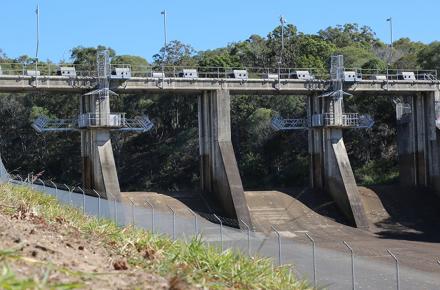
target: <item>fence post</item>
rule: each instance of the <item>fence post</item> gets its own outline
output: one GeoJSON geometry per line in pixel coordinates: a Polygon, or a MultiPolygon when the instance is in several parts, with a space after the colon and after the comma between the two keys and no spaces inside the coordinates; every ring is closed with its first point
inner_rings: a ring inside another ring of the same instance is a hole
{"type": "Polygon", "coordinates": [[[223,224],[221,219],[215,214],[214,213],[214,217],[219,221],[220,225],[220,239],[221,247],[221,251],[223,251],[223,224]]]}
{"type": "Polygon", "coordinates": [[[117,226],[117,205],[116,200],[113,195],[113,193],[112,195],[109,191],[108,194],[112,197],[113,201],[114,213],[114,221],[117,226]]]}
{"type": "Polygon", "coordinates": [[[197,218],[197,214],[189,208],[188,209],[190,212],[194,217],[194,226],[195,234],[197,237],[198,233],[197,218]]]}
{"type": "Polygon", "coordinates": [[[155,228],[154,225],[154,206],[147,200],[144,202],[147,203],[150,207],[152,211],[151,218],[151,229],[153,235],[154,233],[155,228]]]}
{"type": "Polygon", "coordinates": [[[171,210],[172,214],[172,232],[173,230],[172,237],[174,242],[175,238],[175,213],[174,209],[167,205],[167,207],[171,210]]]}
{"type": "Polygon", "coordinates": [[[243,224],[247,229],[247,250],[248,256],[251,256],[250,251],[250,228],[244,221],[240,219],[241,223],[243,223],[243,224]]]}
{"type": "Polygon", "coordinates": [[[278,265],[280,266],[282,261],[281,258],[281,238],[280,234],[274,226],[270,226],[277,235],[278,239],[278,265]]]}
{"type": "Polygon", "coordinates": [[[21,183],[23,183],[23,179],[18,173],[17,176],[20,180],[21,183]]]}
{"type": "Polygon", "coordinates": [[[349,246],[347,242],[343,241],[344,245],[348,248],[351,254],[351,265],[352,283],[352,289],[354,290],[355,288],[355,274],[354,257],[354,252],[351,246],[349,246]]]}
{"type": "Polygon", "coordinates": [[[98,198],[98,219],[100,218],[101,210],[101,197],[97,191],[93,189],[93,191],[97,194],[98,198]]]}
{"type": "Polygon", "coordinates": [[[399,262],[396,256],[388,249],[387,250],[387,251],[391,257],[395,260],[396,270],[396,289],[399,290],[400,290],[400,279],[399,266],[399,262]]]}
{"type": "Polygon", "coordinates": [[[307,233],[304,234],[308,237],[307,238],[312,242],[312,249],[313,267],[313,274],[314,286],[316,289],[317,284],[316,267],[315,247],[315,242],[313,238],[307,233]]]}
{"type": "Polygon", "coordinates": [[[59,198],[58,193],[58,189],[56,184],[51,180],[51,182],[50,180],[51,184],[55,187],[55,194],[58,200],[59,198]]]}
{"type": "Polygon", "coordinates": [[[134,209],[134,203],[132,199],[130,198],[128,198],[131,204],[131,209],[132,221],[132,225],[134,228],[135,224],[134,209]]]}
{"type": "Polygon", "coordinates": [[[78,185],[78,189],[82,192],[83,198],[83,215],[85,215],[85,205],[86,207],[85,202],[86,204],[85,199],[85,194],[84,190],[80,187],[78,185]]]}
{"type": "Polygon", "coordinates": [[[43,180],[39,178],[38,179],[42,184],[45,189],[46,186],[43,180]]]}
{"type": "Polygon", "coordinates": [[[31,175],[30,179],[31,178],[30,180],[31,186],[32,191],[34,189],[33,185],[34,187],[34,177],[32,173],[31,175]]]}
{"type": "Polygon", "coordinates": [[[69,195],[70,203],[72,206],[72,200],[71,191],[69,187],[65,184],[63,185],[68,189],[69,195]]]}

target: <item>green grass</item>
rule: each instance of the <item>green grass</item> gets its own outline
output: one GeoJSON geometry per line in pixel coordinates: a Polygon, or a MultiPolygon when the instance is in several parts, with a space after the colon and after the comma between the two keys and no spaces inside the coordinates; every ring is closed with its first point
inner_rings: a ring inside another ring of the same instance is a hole
{"type": "MultiPolygon", "coordinates": [[[[128,262],[131,266],[137,266],[167,278],[177,277],[191,284],[212,289],[311,289],[306,282],[297,280],[290,272],[290,266],[274,267],[271,260],[262,258],[250,258],[242,254],[228,250],[221,252],[217,248],[204,245],[199,237],[190,242],[172,241],[166,237],[132,227],[120,228],[111,221],[82,215],[79,210],[60,204],[54,198],[25,187],[12,187],[4,184],[0,188],[0,204],[7,205],[15,205],[24,204],[40,215],[49,223],[56,223],[56,218],[62,216],[71,226],[75,227],[85,235],[95,237],[105,245],[110,251],[126,257],[128,262]],[[149,259],[144,258],[142,252],[146,250],[151,254],[149,259]]],[[[37,284],[43,281],[25,280],[20,280],[9,270],[5,268],[0,276],[0,288],[11,289],[44,289],[37,284]],[[13,287],[21,284],[22,286],[31,285],[32,287],[13,287]]],[[[4,213],[11,215],[17,210],[12,207],[0,207],[4,213]]],[[[70,285],[60,285],[54,288],[69,289],[70,285]]],[[[54,286],[46,284],[49,289],[54,286]]]]}

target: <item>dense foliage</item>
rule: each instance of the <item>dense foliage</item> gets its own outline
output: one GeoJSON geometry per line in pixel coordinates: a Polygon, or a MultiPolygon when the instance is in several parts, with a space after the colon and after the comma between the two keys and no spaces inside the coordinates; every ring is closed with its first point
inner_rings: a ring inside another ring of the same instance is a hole
{"type": "MultiPolygon", "coordinates": [[[[174,40],[153,56],[153,65],[170,65],[232,67],[276,67],[281,56],[285,67],[313,67],[325,73],[329,68],[329,59],[332,54],[339,53],[344,55],[346,67],[359,67],[371,69],[383,69],[390,63],[391,68],[424,68],[435,69],[440,67],[440,42],[435,42],[429,45],[403,38],[395,41],[392,55],[388,46],[378,39],[370,28],[351,24],[323,29],[313,36],[298,32],[294,25],[289,24],[284,28],[285,50],[281,50],[281,27],[277,27],[265,37],[254,35],[243,41],[232,43],[225,47],[207,51],[196,52],[190,45],[174,40]]],[[[131,116],[146,113],[154,120],[155,128],[147,134],[133,134],[113,133],[114,149],[121,183],[123,190],[183,190],[197,187],[199,178],[197,115],[197,96],[161,95],[125,95],[112,98],[112,112],[126,112],[131,116]]],[[[306,185],[308,178],[307,132],[275,132],[270,129],[269,119],[277,113],[287,117],[305,116],[305,99],[301,96],[234,96],[232,102],[232,130],[233,142],[244,183],[246,188],[281,187],[306,185]]],[[[30,123],[36,115],[43,114],[59,117],[71,117],[77,114],[78,96],[57,94],[4,94],[0,95],[1,131],[0,147],[5,164],[10,171],[22,174],[44,172],[44,177],[67,183],[80,183],[80,141],[78,133],[63,133],[39,135],[31,129],[30,123]]],[[[378,96],[373,98],[357,95],[346,100],[346,111],[372,114],[376,121],[374,128],[369,130],[349,130],[344,133],[350,157],[359,181],[367,183],[388,182],[396,177],[397,164],[395,116],[393,104],[389,98],[378,96]]],[[[106,47],[88,48],[78,46],[71,50],[71,61],[77,64],[86,64],[95,62],[96,51],[106,47]]],[[[147,61],[140,56],[119,55],[112,49],[113,63],[127,63],[133,65],[147,65],[147,61]]],[[[34,59],[27,56],[11,59],[0,50],[0,62],[33,63],[34,59]]]]}

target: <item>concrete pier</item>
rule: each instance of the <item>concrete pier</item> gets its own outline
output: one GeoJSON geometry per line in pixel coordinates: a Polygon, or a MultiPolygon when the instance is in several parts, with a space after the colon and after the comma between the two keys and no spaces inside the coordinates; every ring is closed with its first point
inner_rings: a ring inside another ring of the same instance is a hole
{"type": "Polygon", "coordinates": [[[83,95],[80,102],[80,120],[83,119],[87,128],[81,131],[81,149],[83,182],[85,189],[94,189],[104,196],[104,198],[120,199],[120,189],[112,147],[111,143],[110,132],[108,128],[114,121],[110,117],[110,102],[108,97],[103,99],[97,94],[83,95]]]}
{"type": "Polygon", "coordinates": [[[201,166],[201,188],[203,192],[210,195],[212,200],[217,201],[219,205],[230,218],[236,218],[240,219],[251,226],[251,220],[249,211],[231,140],[230,107],[230,95],[228,90],[214,90],[212,91],[204,91],[199,98],[199,142],[201,166]]]}
{"type": "Polygon", "coordinates": [[[436,126],[436,120],[438,112],[436,112],[436,103],[440,98],[440,91],[424,92],[417,93],[412,96],[405,96],[401,98],[403,103],[410,109],[402,113],[397,112],[397,139],[399,160],[400,182],[403,186],[411,186],[431,189],[440,195],[440,131],[436,126]]]}
{"type": "Polygon", "coordinates": [[[308,114],[310,119],[312,115],[330,112],[334,112],[334,127],[318,127],[309,129],[310,178],[312,188],[318,190],[323,190],[330,194],[340,209],[349,221],[356,227],[368,229],[368,222],[366,214],[360,198],[357,186],[344,143],[342,132],[342,128],[338,127],[342,121],[342,117],[337,117],[342,115],[343,109],[343,98],[337,99],[323,98],[315,95],[309,97],[308,108],[308,114]]]}

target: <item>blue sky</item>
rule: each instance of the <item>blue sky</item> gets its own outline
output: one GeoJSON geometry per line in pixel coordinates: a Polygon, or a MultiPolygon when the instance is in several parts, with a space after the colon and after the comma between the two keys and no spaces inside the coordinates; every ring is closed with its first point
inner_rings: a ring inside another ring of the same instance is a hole
{"type": "Polygon", "coordinates": [[[166,8],[168,15],[168,40],[176,39],[190,44],[197,50],[202,50],[225,46],[229,43],[245,39],[252,34],[267,35],[278,23],[279,15],[284,15],[288,23],[296,25],[300,31],[307,33],[315,33],[321,29],[339,24],[354,22],[372,27],[379,38],[389,42],[389,28],[385,18],[393,17],[395,38],[406,37],[427,43],[440,39],[438,29],[440,25],[440,1],[436,0],[413,1],[403,0],[332,1],[320,0],[270,0],[219,0],[215,1],[203,0],[79,0],[1,0],[0,35],[0,47],[10,58],[25,54],[35,55],[35,7],[38,2],[40,6],[40,59],[57,61],[64,58],[68,59],[70,49],[78,45],[87,46],[106,45],[115,49],[118,54],[140,55],[150,60],[163,44],[163,25],[161,11],[166,8]]]}

